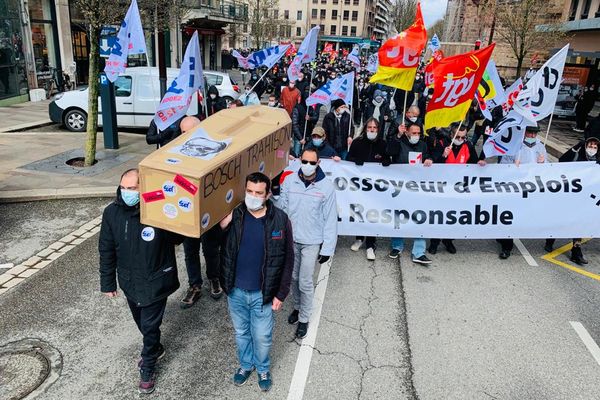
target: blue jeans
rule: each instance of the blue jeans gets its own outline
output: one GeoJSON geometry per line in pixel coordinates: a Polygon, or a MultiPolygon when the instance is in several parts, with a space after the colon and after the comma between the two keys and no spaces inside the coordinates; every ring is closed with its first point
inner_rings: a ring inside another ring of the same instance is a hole
{"type": "MultiPolygon", "coordinates": [[[[420,238],[415,238],[413,244],[412,253],[413,257],[417,258],[425,254],[426,244],[426,239],[420,238]]],[[[404,238],[391,238],[391,248],[397,250],[402,251],[404,247],[404,238]]]]}
{"type": "Polygon", "coordinates": [[[262,291],[249,291],[235,287],[228,296],[228,306],[234,329],[240,367],[245,370],[250,371],[255,366],[258,373],[265,373],[270,371],[270,358],[269,354],[272,343],[272,334],[274,321],[271,303],[262,305],[262,291]]]}
{"type": "Polygon", "coordinates": [[[293,146],[292,151],[294,156],[299,158],[301,156],[302,146],[300,142],[300,141],[295,138],[293,138],[293,146]]]}

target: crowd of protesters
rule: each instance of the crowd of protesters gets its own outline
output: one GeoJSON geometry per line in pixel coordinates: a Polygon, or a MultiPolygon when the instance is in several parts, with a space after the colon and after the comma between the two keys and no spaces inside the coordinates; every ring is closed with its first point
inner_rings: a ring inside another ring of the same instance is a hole
{"type": "MultiPolygon", "coordinates": [[[[155,388],[157,364],[166,352],[160,341],[160,327],[165,310],[167,297],[179,287],[174,246],[183,243],[189,287],[180,302],[181,309],[191,308],[202,295],[201,247],[204,255],[209,295],[217,301],[226,293],[240,363],[232,378],[234,384],[243,385],[256,369],[260,390],[268,391],[272,384],[270,361],[274,312],[279,310],[291,290],[294,308],[288,317],[288,324],[297,324],[295,335],[300,340],[308,334],[314,294],[313,274],[316,263],[326,263],[334,254],[337,242],[337,213],[334,187],[319,166],[321,159],[346,160],[360,167],[366,163],[379,163],[383,168],[393,164],[478,164],[485,168],[486,156],[477,148],[480,137],[485,141],[490,131],[502,117],[502,109],[492,110],[493,121],[486,120],[474,101],[464,121],[445,128],[424,131],[423,122],[433,90],[425,87],[422,68],[417,72],[413,90],[406,92],[370,82],[365,57],[358,69],[343,56],[322,52],[314,62],[304,65],[297,81],[288,81],[287,69],[292,58],[285,57],[260,80],[261,71],[244,71],[249,79],[243,82],[246,92],[237,100],[227,104],[214,85],[208,88],[205,108],[198,117],[184,117],[162,132],[151,126],[147,134],[147,144],[162,146],[198,125],[201,119],[225,109],[261,103],[284,109],[292,120],[292,156],[300,160],[300,171],[272,179],[258,172],[247,176],[245,201],[200,238],[187,238],[140,223],[138,170],[127,170],[121,178],[116,199],[104,212],[99,242],[101,291],[111,298],[117,295],[117,282],[127,298],[134,320],[143,336],[143,348],[138,365],[141,376],[139,387],[140,393],[151,393],[155,388]],[[326,105],[305,105],[309,95],[328,81],[355,70],[356,76],[351,107],[340,98],[326,105]],[[271,194],[277,194],[277,201],[273,202],[271,194]]],[[[504,156],[497,161],[503,164],[546,163],[549,159],[535,127],[527,127],[521,149],[515,156],[504,156]]],[[[584,139],[565,153],[559,161],[596,161],[600,135],[600,115],[587,124],[584,139]]],[[[415,264],[427,265],[432,262],[426,254],[437,254],[441,243],[450,255],[459,251],[451,238],[416,239],[412,243],[411,258],[415,264]]],[[[354,252],[365,246],[367,260],[376,260],[377,237],[356,237],[350,248],[354,252]]],[[[397,260],[403,251],[406,238],[392,238],[388,256],[397,260]]],[[[587,263],[581,248],[581,239],[575,238],[570,259],[580,265],[587,263]]],[[[498,239],[500,259],[508,259],[513,248],[513,239],[498,239]]],[[[544,249],[553,251],[554,239],[547,239],[544,249]]],[[[226,66],[236,67],[233,58],[226,66]]]]}

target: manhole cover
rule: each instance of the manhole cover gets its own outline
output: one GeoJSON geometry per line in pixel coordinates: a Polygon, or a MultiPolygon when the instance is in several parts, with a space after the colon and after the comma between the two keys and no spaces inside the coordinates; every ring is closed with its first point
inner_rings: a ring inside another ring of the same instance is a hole
{"type": "Polygon", "coordinates": [[[35,339],[27,339],[10,343],[0,348],[0,399],[17,400],[34,397],[57,379],[62,369],[62,358],[59,352],[43,341],[35,339]]]}

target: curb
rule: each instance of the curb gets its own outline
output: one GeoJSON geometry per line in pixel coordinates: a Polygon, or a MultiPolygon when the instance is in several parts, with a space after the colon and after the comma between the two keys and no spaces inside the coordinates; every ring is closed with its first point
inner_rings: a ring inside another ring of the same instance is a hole
{"type": "Polygon", "coordinates": [[[26,190],[4,191],[0,191],[0,203],[12,203],[64,199],[91,198],[111,198],[115,196],[116,191],[116,187],[111,186],[109,187],[88,187],[53,189],[38,189],[26,190]]]}
{"type": "Polygon", "coordinates": [[[21,131],[56,124],[49,119],[42,120],[31,122],[15,125],[5,128],[0,129],[0,133],[12,133],[21,131]]]}

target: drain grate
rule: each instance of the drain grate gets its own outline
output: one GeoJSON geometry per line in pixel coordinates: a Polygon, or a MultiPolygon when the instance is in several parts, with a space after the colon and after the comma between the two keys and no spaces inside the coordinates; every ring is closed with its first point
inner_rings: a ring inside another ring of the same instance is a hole
{"type": "Polygon", "coordinates": [[[26,339],[10,343],[0,348],[0,399],[15,400],[23,399],[30,395],[34,397],[57,379],[62,369],[62,357],[58,351],[45,342],[37,339],[26,339]]]}

